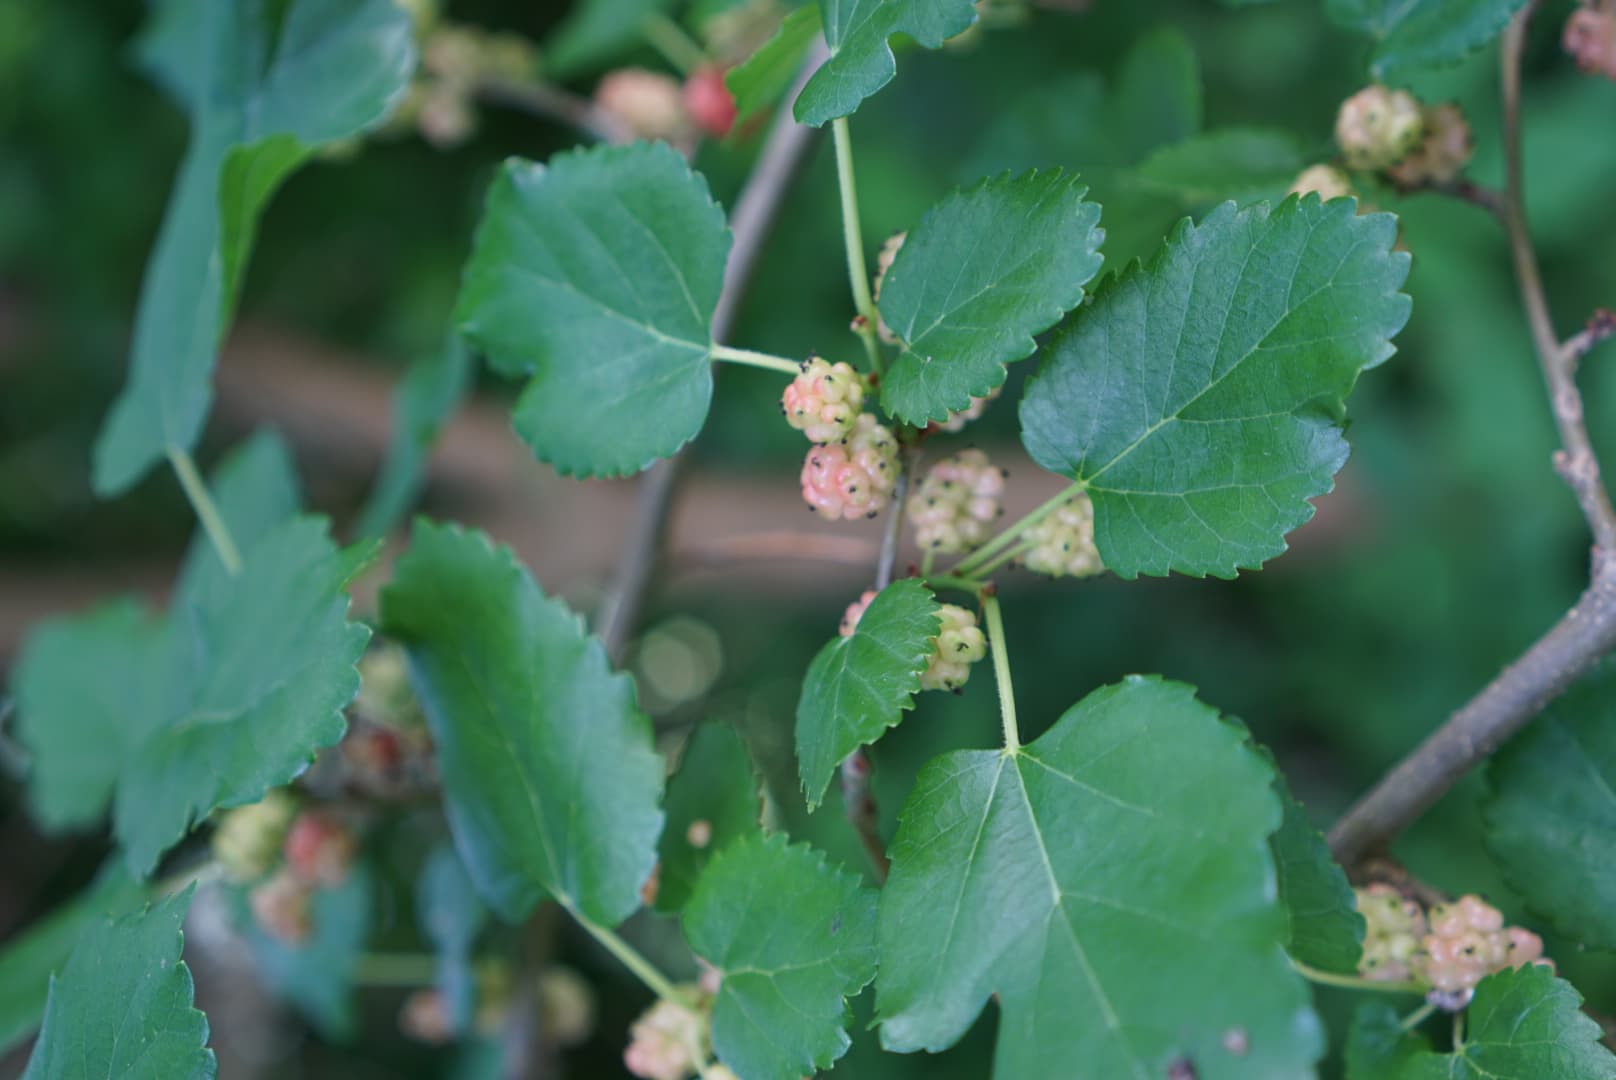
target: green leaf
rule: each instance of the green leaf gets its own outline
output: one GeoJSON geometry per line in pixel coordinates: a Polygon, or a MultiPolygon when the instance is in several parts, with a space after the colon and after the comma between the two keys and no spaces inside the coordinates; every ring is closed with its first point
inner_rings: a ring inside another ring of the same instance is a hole
{"type": "Polygon", "coordinates": [[[747,747],[733,726],[716,723],[699,724],[687,742],[668,786],[664,806],[666,820],[658,846],[658,886],[654,906],[659,912],[678,912],[686,903],[710,860],[736,838],[759,833],[761,808],[758,786],[747,747]]]}
{"type": "Polygon", "coordinates": [[[1423,1037],[1394,1038],[1390,1010],[1360,1008],[1348,1046],[1348,1080],[1607,1080],[1616,1075],[1616,1058],[1600,1043],[1601,1027],[1579,1009],[1582,998],[1570,984],[1555,977],[1546,967],[1530,965],[1517,969],[1507,969],[1482,979],[1466,1012],[1464,1041],[1450,1054],[1435,1053],[1423,1037]]]}
{"type": "Polygon", "coordinates": [[[14,936],[0,953],[0,1058],[37,1028],[44,1014],[52,973],[63,969],[78,942],[106,917],[127,914],[141,902],[145,891],[114,861],[84,891],[14,936]]]}
{"type": "Polygon", "coordinates": [[[181,926],[194,894],[194,886],[147,910],[114,921],[101,919],[81,936],[61,974],[52,980],[43,1025],[22,1080],[78,1080],[91,1076],[117,1080],[212,1078],[217,1074],[214,1054],[205,1047],[209,1035],[206,1017],[193,1007],[193,985],[189,970],[180,959],[183,943],[181,926]]]}
{"type": "Polygon", "coordinates": [[[124,847],[132,873],[148,874],[165,851],[214,808],[246,805],[298,777],[319,749],[335,745],[347,729],[342,711],[359,690],[356,666],[371,636],[368,627],[348,620],[347,584],[375,552],[374,545],[340,551],[331,540],[324,519],[300,516],[286,521],[245,552],[241,574],[215,582],[216,587],[177,597],[172,617],[163,709],[126,720],[135,738],[119,775],[114,805],[114,834],[124,847]]]}
{"type": "Polygon", "coordinates": [[[693,950],[719,971],[722,977],[712,1016],[712,1042],[719,1060],[749,1080],[790,1080],[828,1068],[849,1048],[845,999],[858,993],[876,975],[876,892],[862,886],[858,876],[827,864],[823,856],[807,846],[790,846],[783,836],[749,836],[726,847],[708,868],[684,912],[683,927],[693,950]]]}
{"type": "Polygon", "coordinates": [[[472,958],[475,941],[487,918],[487,912],[468,874],[451,846],[443,846],[434,851],[423,868],[416,887],[417,916],[422,932],[435,947],[437,962],[435,985],[447,1003],[452,1029],[456,1035],[465,1035],[470,1029],[476,1003],[476,984],[472,958]]]}
{"type": "Polygon", "coordinates": [[[1160,147],[1140,164],[1136,174],[1142,181],[1176,197],[1187,210],[1226,198],[1242,203],[1261,198],[1282,197],[1308,162],[1300,142],[1288,132],[1273,129],[1232,127],[1215,130],[1160,147]]]}
{"type": "Polygon", "coordinates": [[[896,75],[896,62],[888,38],[901,33],[923,47],[934,49],[972,25],[977,15],[972,0],[821,0],[824,35],[831,56],[808,81],[794,106],[796,118],[802,123],[815,127],[855,112],[863,101],[885,86],[896,75]]]}
{"type": "Polygon", "coordinates": [[[242,0],[228,5],[199,0],[162,0],[142,48],[143,59],[190,111],[192,138],[145,274],[134,331],[128,384],[112,408],[95,446],[94,487],[105,496],[130,488],[171,449],[190,450],[208,416],[216,352],[235,302],[260,213],[280,182],[322,145],[351,136],[380,121],[402,94],[414,64],[412,20],[393,0],[242,0]]]}
{"type": "Polygon", "coordinates": [[[343,1042],[354,1040],[360,1030],[354,1000],[354,971],[369,943],[372,931],[375,886],[370,870],[364,864],[355,863],[341,886],[317,889],[311,899],[312,934],[308,940],[293,946],[265,933],[248,915],[240,920],[252,951],[256,976],[274,994],[289,1001],[326,1039],[343,1042]]]}
{"type": "Polygon", "coordinates": [[[1192,44],[1185,32],[1176,25],[1164,24],[1142,35],[1127,51],[1109,93],[1109,103],[1102,117],[1115,162],[1136,162],[1157,146],[1188,138],[1201,130],[1204,111],[1201,68],[1192,44]]]}
{"type": "Polygon", "coordinates": [[[456,311],[462,332],[485,350],[494,369],[509,376],[532,375],[513,416],[514,427],[539,457],[567,475],[625,475],[642,469],[659,457],[670,455],[701,430],[712,393],[710,322],[719,296],[730,242],[724,216],[704,181],[667,144],[638,143],[563,153],[544,166],[517,160],[508,161],[490,191],[456,311]]]}
{"type": "Polygon", "coordinates": [[[741,130],[748,118],[772,106],[788,91],[821,28],[819,5],[810,3],[789,12],[775,33],[746,60],[726,73],[725,82],[734,100],[737,112],[735,131],[741,130]]]}
{"type": "Polygon", "coordinates": [[[1616,949],[1616,666],[1606,664],[1548,707],[1544,715],[1493,759],[1488,772],[1490,793],[1484,805],[1487,844],[1513,888],[1564,935],[1593,948],[1616,949]]]}
{"type": "Polygon", "coordinates": [[[470,352],[458,335],[450,335],[442,349],[413,363],[393,395],[393,433],[384,463],[353,531],[359,536],[382,537],[396,528],[419,495],[428,458],[442,427],[464,396],[474,373],[470,352]]]}
{"type": "Polygon", "coordinates": [[[1082,199],[1087,190],[1074,175],[1054,170],[990,179],[944,198],[911,232],[884,278],[880,306],[883,319],[903,344],[903,351],[882,381],[882,407],[903,421],[922,427],[930,420],[940,420],[1003,383],[1006,363],[1030,356],[1036,347],[1033,335],[1050,328],[1083,299],[1083,286],[1101,269],[1099,207],[1082,199]]]}
{"type": "Polygon", "coordinates": [[[96,824],[103,816],[138,735],[133,719],[155,716],[162,710],[168,676],[167,665],[174,651],[165,619],[147,612],[138,601],[114,600],[87,614],[48,620],[31,630],[23,644],[11,682],[17,704],[16,735],[30,753],[29,800],[33,812],[48,829],[81,828],[96,824]]]}
{"type": "Polygon", "coordinates": [[[1379,80],[1399,78],[1420,69],[1450,65],[1463,59],[1498,35],[1527,0],[1326,0],[1326,12],[1336,24],[1375,39],[1370,71],[1379,80]]]}
{"type": "Polygon", "coordinates": [[[1038,740],[1015,751],[958,751],[935,759],[921,771],[891,847],[892,873],[881,894],[877,999],[883,1045],[894,1051],[941,1050],[958,1040],[993,994],[1001,1004],[994,1075],[1003,1078],[1069,1075],[1078,1061],[1085,1077],[1160,1077],[1187,1064],[1201,1080],[1253,1080],[1308,1075],[1324,1047],[1306,988],[1283,951],[1287,920],[1277,901],[1268,836],[1282,823],[1273,774],[1239,728],[1196,700],[1189,686],[1136,676],[1088,695],[1038,740]]]}
{"type": "Polygon", "coordinates": [[[800,777],[810,810],[817,807],[837,766],[858,747],[878,740],[887,729],[898,724],[920,689],[920,676],[927,667],[939,628],[937,603],[930,591],[916,578],[894,581],[871,601],[851,635],[834,638],[817,654],[806,674],[796,713],[796,742],[800,777]]]}
{"type": "Polygon", "coordinates": [[[567,15],[554,29],[544,43],[544,64],[549,73],[557,78],[568,78],[606,66],[632,51],[645,40],[645,23],[653,16],[666,13],[675,6],[672,0],[582,0],[571,6],[567,15]]]}
{"type": "Polygon", "coordinates": [[[1289,920],[1288,952],[1294,959],[1320,970],[1350,975],[1356,974],[1367,923],[1357,909],[1355,895],[1343,869],[1334,861],[1325,838],[1312,824],[1304,807],[1294,799],[1276,768],[1276,789],[1283,807],[1283,823],[1270,841],[1277,870],[1280,900],[1289,920]]]}
{"type": "Polygon", "coordinates": [[[507,548],[495,548],[485,534],[419,520],[381,601],[383,623],[408,649],[416,688],[436,744],[447,810],[457,849],[483,898],[507,921],[519,921],[545,896],[600,924],[617,925],[639,906],[640,890],[656,860],[664,763],[653,748],[649,720],[636,708],[633,682],[612,670],[602,646],[561,602],[547,597],[507,548]]]}
{"type": "Polygon", "coordinates": [[[1238,210],[1226,203],[1197,225],[1185,220],[1155,258],[1108,281],[1049,345],[1020,405],[1023,442],[1039,465],[1077,481],[1094,500],[1096,542],[1106,567],[1124,578],[1171,572],[1231,577],[1285,551],[1284,535],[1313,516],[1308,499],[1328,492],[1348,452],[1341,428],[1345,401],[1360,372],[1392,355],[1390,339],[1409,318],[1409,298],[1397,291],[1407,275],[1408,255],[1391,251],[1397,225],[1390,215],[1357,215],[1350,199],[1324,204],[1311,197],[1238,210]]]}
{"type": "Polygon", "coordinates": [[[324,519],[294,516],[297,483],[283,443],[260,435],[227,459],[213,478],[221,512],[244,552],[244,567],[236,577],[226,572],[204,537],[193,542],[167,617],[148,615],[131,601],[116,602],[88,615],[48,623],[30,635],[14,678],[19,706],[19,736],[32,753],[31,797],[43,820],[54,825],[86,825],[98,820],[112,797],[115,829],[133,874],[145,876],[166,849],[215,808],[251,803],[300,774],[318,750],[337,743],[345,729],[342,711],[358,690],[356,667],[370,631],[347,620],[346,585],[376,550],[367,544],[341,551],[331,542],[324,519]]]}

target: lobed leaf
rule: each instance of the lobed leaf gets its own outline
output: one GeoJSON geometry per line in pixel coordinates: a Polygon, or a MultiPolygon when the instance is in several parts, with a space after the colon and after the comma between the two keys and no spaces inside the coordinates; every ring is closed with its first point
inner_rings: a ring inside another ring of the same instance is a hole
{"type": "Polygon", "coordinates": [[[986,395],[1005,380],[1004,364],[1030,356],[1036,347],[1033,335],[1050,328],[1083,299],[1083,286],[1101,269],[1099,207],[1083,198],[1087,190],[1074,175],[1055,170],[992,178],[949,196],[931,210],[907,238],[884,278],[880,304],[882,317],[904,348],[882,381],[882,407],[901,420],[920,427],[967,407],[971,398],[986,395]]]}
{"type": "Polygon", "coordinates": [[[784,836],[756,836],[735,840],[715,858],[699,882],[683,915],[684,930],[694,951],[719,971],[721,980],[712,1015],[711,1041],[720,1060],[747,1080],[792,1080],[830,1067],[849,1047],[845,1000],[870,983],[876,972],[876,891],[863,887],[858,876],[827,864],[823,856],[807,846],[790,846],[784,836]]]}
{"type": "Polygon", "coordinates": [[[494,547],[485,534],[419,520],[380,602],[386,632],[407,646],[416,690],[435,740],[447,811],[457,850],[484,900],[507,921],[518,921],[546,896],[594,922],[615,926],[639,906],[641,888],[655,864],[664,769],[653,747],[649,720],[636,708],[633,682],[610,668],[604,649],[561,602],[547,597],[508,549],[494,547]]]}
{"type": "Polygon", "coordinates": [[[1348,452],[1341,430],[1345,400],[1360,372],[1392,355],[1390,340],[1409,317],[1409,297],[1397,291],[1407,275],[1408,255],[1391,251],[1397,227],[1389,215],[1358,216],[1350,199],[1325,204],[1311,196],[1272,208],[1222,206],[1197,225],[1185,221],[1155,258],[1110,280],[1050,343],[1020,405],[1023,442],[1039,465],[1077,481],[1094,501],[1096,542],[1106,567],[1124,578],[1171,572],[1230,577],[1284,551],[1286,534],[1313,516],[1308,499],[1328,492],[1348,452]]]}
{"type": "Polygon", "coordinates": [[[461,331],[486,352],[492,368],[508,376],[531,376],[512,417],[515,429],[539,457],[567,475],[626,475],[676,451],[701,429],[712,394],[710,323],[721,289],[730,240],[722,209],[714,202],[704,179],[666,144],[637,143],[562,153],[545,166],[513,159],[506,163],[490,192],[456,309],[461,331]]]}
{"type": "Polygon", "coordinates": [[[817,807],[839,763],[860,746],[877,741],[887,729],[898,724],[920,689],[920,675],[926,670],[938,632],[938,604],[930,591],[917,578],[896,580],[872,599],[851,635],[834,638],[816,656],[806,673],[796,712],[796,740],[799,774],[810,810],[817,807]]]}
{"type": "Polygon", "coordinates": [[[218,346],[234,306],[259,215],[280,182],[322,145],[353,136],[379,121],[403,93],[415,61],[411,17],[391,0],[245,0],[224,4],[200,0],[161,0],[140,49],[147,66],[189,111],[193,135],[142,283],[127,384],[108,415],[95,447],[93,486],[104,496],[126,491],[171,450],[188,450],[196,443],[211,404],[211,378],[218,346]]]}
{"type": "Polygon", "coordinates": [[[51,982],[43,1025],[22,1080],[75,1080],[92,1076],[115,1080],[143,1080],[160,1076],[166,1080],[211,1080],[217,1072],[215,1057],[206,1046],[209,1032],[206,1017],[193,1007],[193,985],[189,970],[180,959],[183,943],[181,927],[195,891],[195,885],[146,910],[115,920],[101,919],[82,935],[62,971],[51,982]]]}
{"type": "Polygon", "coordinates": [[[1188,1072],[1204,1080],[1256,1080],[1307,1075],[1324,1047],[1306,988],[1283,951],[1287,922],[1276,898],[1269,836],[1282,822],[1272,772],[1239,729],[1196,700],[1185,685],[1136,676],[1088,695],[1036,741],[1014,751],[959,751],[928,763],[905,805],[891,851],[892,873],[880,897],[878,1005],[883,1046],[895,1051],[941,1050],[960,1038],[992,995],[1001,1003],[995,1076],[1156,1077],[1188,1072]]]}
{"type": "Polygon", "coordinates": [[[855,112],[864,100],[885,86],[896,75],[896,61],[888,39],[901,33],[925,48],[937,49],[949,38],[971,27],[977,16],[972,0],[820,0],[822,23],[830,57],[808,81],[793,108],[799,122],[815,127],[855,112]]]}

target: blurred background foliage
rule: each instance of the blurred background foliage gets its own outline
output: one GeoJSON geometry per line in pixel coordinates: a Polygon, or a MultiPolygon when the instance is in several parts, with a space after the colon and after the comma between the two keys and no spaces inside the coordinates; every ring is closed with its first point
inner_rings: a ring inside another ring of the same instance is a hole
{"type": "MultiPolygon", "coordinates": [[[[1415,311],[1391,362],[1367,374],[1351,402],[1353,459],[1290,556],[1235,581],[1158,580],[1039,584],[1012,576],[1005,606],[1028,739],[1094,687],[1136,671],[1188,681],[1272,747],[1315,817],[1323,823],[1553,622],[1584,581],[1587,538],[1573,502],[1548,465],[1555,440],[1499,228],[1462,203],[1372,190],[1366,198],[1402,215],[1415,311]]],[[[186,136],[182,117],[129,62],[140,0],[0,0],[0,584],[5,649],[41,605],[15,602],[37,581],[139,583],[147,567],[174,565],[191,517],[166,473],[115,503],[93,501],[87,483],[89,443],[118,384],[140,276],[186,136]]],[[[1041,10],[936,53],[904,52],[898,79],[853,118],[867,240],[905,228],[952,186],[998,170],[1061,165],[1083,171],[1106,210],[1108,270],[1151,251],[1176,218],[1208,207],[1208,193],[1149,182],[1139,168],[1155,148],[1203,131],[1255,125],[1282,131],[1236,195],[1280,195],[1299,166],[1328,157],[1335,106],[1363,83],[1367,44],[1332,27],[1310,0],[1228,8],[1203,0],[1098,0],[1078,11],[1041,10]]],[[[486,183],[505,155],[541,158],[576,141],[569,129],[489,107],[473,139],[446,153],[403,131],[299,172],[271,204],[245,286],[241,322],[342,349],[349,362],[388,378],[439,347],[486,183]]],[[[718,573],[679,577],[656,597],[632,664],[670,749],[698,718],[737,724],[751,747],[787,828],[855,867],[864,863],[835,798],[811,818],[803,812],[789,746],[799,678],[858,585],[845,568],[830,589],[801,574],[798,588],[758,591],[718,573]]],[[[1616,84],[1581,76],[1554,41],[1568,4],[1547,5],[1530,56],[1525,118],[1529,202],[1544,271],[1562,331],[1616,298],[1616,84]]],[[[822,145],[794,194],[754,283],[735,342],[788,355],[851,350],[832,157],[822,145]]],[[[400,990],[362,994],[356,1041],[330,1037],[284,1016],[252,1037],[233,1035],[227,1009],[213,1023],[226,1076],[446,1075],[458,1052],[425,1052],[402,1039],[394,1022],[400,990]]],[[[106,850],[104,837],[41,837],[25,816],[15,762],[0,786],[0,938],[10,935],[83,885],[106,850]]],[[[719,405],[695,452],[703,474],[794,487],[802,438],[777,420],[777,379],[739,370],[722,378],[719,405]]],[[[875,749],[876,791],[889,832],[918,767],[943,749],[992,745],[998,732],[991,679],[979,675],[958,698],[935,694],[875,749]]],[[[1407,833],[1396,849],[1419,876],[1446,891],[1487,893],[1512,919],[1534,925],[1482,850],[1472,777],[1407,833]]],[[[429,809],[399,816],[372,840],[377,894],[371,949],[417,948],[411,874],[442,828],[429,809]]],[[[569,1076],[617,1076],[624,1031],[645,995],[587,943],[563,937],[560,955],[595,981],[601,1011],[594,1038],[566,1057],[569,1076]]],[[[1473,178],[1500,182],[1494,49],[1457,68],[1424,75],[1410,87],[1428,101],[1461,101],[1478,138],[1473,178]]],[[[991,1048],[992,1008],[962,1045],[939,1058],[882,1056],[866,1031],[834,1074],[851,1077],[983,1077],[991,1048]]],[[[498,0],[454,0],[452,19],[543,39],[567,6],[498,0]]],[[[1548,950],[1599,1013],[1616,1014],[1616,964],[1548,941],[1548,950]]],[[[1583,375],[1595,443],[1616,462],[1616,372],[1596,353],[1583,375]]],[[[758,145],[756,138],[703,145],[696,159],[722,201],[733,199],[758,145]]],[[[350,521],[364,484],[326,480],[327,460],[298,444],[319,508],[350,521]]],[[[1011,401],[1028,363],[968,439],[1010,453],[1017,429],[1011,401]]],[[[630,931],[674,969],[691,970],[669,928],[641,915],[630,931]]],[[[608,523],[583,519],[553,524],[608,552],[619,537],[608,523]]],[[[586,575],[544,583],[586,607],[601,581],[586,575]]],[[[496,520],[544,519],[547,507],[519,490],[496,520]]],[[[433,481],[427,511],[462,517],[453,483],[433,481]]],[[[84,607],[94,595],[46,596],[44,611],[84,607]]],[[[1345,1003],[1326,990],[1320,1004],[1339,1033],[1345,1003]]],[[[207,458],[243,432],[216,422],[207,458]]],[[[478,396],[503,401],[513,388],[483,376],[478,396]]],[[[485,950],[516,944],[514,930],[485,930],[485,950]]],[[[663,68],[645,48],[621,60],[663,68]]],[[[201,1005],[217,995],[200,965],[201,1005]]],[[[598,71],[568,77],[586,95],[598,71]]]]}

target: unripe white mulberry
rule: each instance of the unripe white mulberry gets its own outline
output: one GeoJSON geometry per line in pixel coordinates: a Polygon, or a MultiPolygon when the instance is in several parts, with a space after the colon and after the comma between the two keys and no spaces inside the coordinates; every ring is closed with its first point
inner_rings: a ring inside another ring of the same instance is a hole
{"type": "Polygon", "coordinates": [[[284,943],[295,945],[307,940],[313,930],[313,919],[311,907],[311,889],[285,868],[250,891],[248,900],[250,909],[258,925],[267,935],[284,943]]]}
{"type": "Polygon", "coordinates": [[[841,621],[839,629],[841,636],[851,636],[864,612],[878,593],[878,590],[871,589],[864,592],[859,599],[848,606],[841,621]]]}
{"type": "Polygon", "coordinates": [[[1584,72],[1616,80],[1616,13],[1606,8],[1582,6],[1578,8],[1569,18],[1564,30],[1562,42],[1565,51],[1573,57],[1584,72]]]}
{"type": "Polygon", "coordinates": [[[1359,970],[1366,978],[1378,981],[1407,981],[1413,977],[1413,964],[1427,929],[1425,915],[1418,903],[1405,897],[1389,884],[1377,883],[1355,891],[1358,911],[1365,917],[1366,930],[1359,970]]]}
{"type": "Polygon", "coordinates": [[[1542,955],[1542,939],[1521,927],[1505,927],[1502,913],[1475,895],[1468,895],[1451,904],[1438,905],[1430,910],[1430,930],[1421,941],[1422,950],[1415,962],[1416,971],[1433,988],[1432,1000],[1453,1012],[1467,1005],[1477,984],[1488,975],[1501,970],[1530,963],[1552,966],[1542,955]]]}
{"type": "Polygon", "coordinates": [[[945,604],[937,609],[941,627],[935,641],[934,651],[927,668],[920,677],[921,689],[958,691],[969,678],[971,665],[986,656],[987,642],[974,613],[957,605],[945,604]]]}
{"type": "Polygon", "coordinates": [[[1289,193],[1301,195],[1316,193],[1323,202],[1337,198],[1354,196],[1356,193],[1347,174],[1337,167],[1326,164],[1317,164],[1309,167],[1299,174],[1289,189],[1289,193]]]}
{"type": "Polygon", "coordinates": [[[1372,85],[1356,93],[1343,102],[1338,113],[1335,131],[1337,142],[1350,169],[1379,170],[1397,162],[1417,146],[1422,136],[1424,124],[1422,112],[1416,99],[1405,91],[1394,91],[1379,85],[1372,85]]]}
{"type": "Polygon", "coordinates": [[[986,539],[990,525],[1003,513],[999,501],[1004,489],[1004,471],[991,464],[985,453],[976,449],[967,449],[932,466],[908,501],[908,512],[916,527],[918,543],[922,548],[943,553],[956,554],[975,548],[986,539]]]}
{"type": "Polygon", "coordinates": [[[624,68],[610,72],[597,84],[594,97],[597,105],[617,118],[637,137],[653,140],[657,139],[670,140],[682,134],[687,124],[681,83],[670,76],[640,68],[624,68]]]}
{"type": "Polygon", "coordinates": [[[1471,131],[1462,111],[1457,105],[1451,103],[1424,109],[1424,137],[1418,146],[1400,161],[1386,170],[1389,177],[1403,187],[1415,187],[1429,183],[1446,183],[1456,178],[1470,160],[1474,149],[1471,131]]]}
{"type": "MultiPolygon", "coordinates": [[[[886,275],[906,240],[907,232],[900,232],[889,237],[883,244],[877,258],[877,269],[873,279],[872,298],[878,302],[886,275]]],[[[890,345],[898,343],[896,337],[883,319],[878,321],[877,331],[881,340],[890,345]]]]}
{"type": "Polygon", "coordinates": [[[1086,493],[1080,493],[1025,531],[1024,537],[1034,545],[1021,559],[1029,570],[1057,577],[1066,576],[1082,577],[1100,573],[1104,568],[1095,544],[1092,503],[1086,493]]]}
{"type": "Polygon", "coordinates": [[[800,476],[804,499],[815,512],[830,520],[874,517],[887,503],[896,482],[897,441],[890,431],[879,424],[871,414],[860,412],[850,434],[840,442],[811,447],[800,476]]]}
{"type": "Polygon", "coordinates": [[[546,1036],[562,1047],[577,1045],[588,1039],[595,1027],[596,1003],[594,990],[584,978],[571,968],[557,966],[545,970],[537,980],[538,1007],[546,1036]]]}
{"type": "Polygon", "coordinates": [[[268,873],[278,861],[282,844],[297,810],[297,802],[282,788],[271,791],[259,802],[228,811],[220,819],[211,839],[212,852],[228,877],[237,882],[254,881],[268,873]]]}
{"type": "MultiPolygon", "coordinates": [[[[659,1000],[634,1022],[630,1030],[631,1041],[624,1054],[624,1063],[629,1072],[646,1080],[684,1080],[695,1075],[700,1064],[696,1056],[706,1052],[702,1021],[696,1011],[665,1000],[659,1000]]],[[[687,995],[691,1001],[702,1000],[694,986],[680,987],[691,992],[687,995]]]]}
{"type": "Polygon", "coordinates": [[[816,356],[803,363],[800,372],[786,388],[782,396],[781,407],[788,423],[816,443],[838,442],[852,431],[863,406],[865,391],[864,381],[847,362],[830,363],[816,356]]]}
{"type": "Polygon", "coordinates": [[[934,425],[937,430],[952,433],[957,433],[963,430],[968,423],[980,418],[988,404],[997,399],[1003,391],[1002,383],[982,397],[972,397],[969,404],[965,409],[950,413],[945,420],[934,425]]]}

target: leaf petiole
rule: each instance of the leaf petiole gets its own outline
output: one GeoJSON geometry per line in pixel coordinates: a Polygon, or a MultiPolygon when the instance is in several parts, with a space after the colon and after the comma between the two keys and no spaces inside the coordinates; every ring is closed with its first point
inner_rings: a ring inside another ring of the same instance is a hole
{"type": "Polygon", "coordinates": [[[1058,509],[1082,490],[1082,484],[1074,483],[1055,496],[1007,527],[983,546],[963,559],[952,568],[952,574],[969,577],[980,574],[984,565],[1006,547],[1013,543],[1027,530],[1058,509]]]}
{"type": "Polygon", "coordinates": [[[709,63],[705,50],[674,20],[659,12],[652,12],[645,17],[641,27],[647,43],[683,76],[688,76],[709,63]]]}
{"type": "Polygon", "coordinates": [[[922,581],[933,590],[941,590],[945,589],[968,593],[973,596],[978,596],[982,590],[983,582],[976,579],[951,575],[923,575],[922,581]]]}
{"type": "Polygon", "coordinates": [[[869,274],[866,263],[860,221],[848,122],[845,116],[834,120],[832,125],[835,148],[847,260],[855,308],[860,318],[855,327],[863,342],[872,371],[881,374],[884,367],[876,336],[879,316],[871,295],[869,274]]]}
{"type": "Polygon", "coordinates": [[[802,363],[790,359],[756,351],[729,347],[715,343],[711,348],[710,354],[713,359],[784,372],[794,376],[802,370],[802,363]]]}
{"type": "Polygon", "coordinates": [[[1002,616],[996,592],[985,589],[980,595],[988,628],[989,645],[992,655],[999,698],[1004,736],[1005,750],[1010,753],[1016,753],[1021,747],[1002,616]]]}
{"type": "Polygon", "coordinates": [[[1399,1030],[1408,1031],[1416,1027],[1426,1019],[1438,1008],[1434,1002],[1426,1002],[1412,1012],[1399,1022],[1399,1030]]]}
{"type": "Polygon", "coordinates": [[[1293,959],[1292,964],[1296,971],[1311,982],[1346,989],[1387,993],[1424,994],[1430,989],[1427,985],[1411,981],[1399,982],[1374,980],[1359,976],[1344,975],[1320,970],[1293,959]]]}
{"type": "Polygon", "coordinates": [[[668,979],[664,974],[613,930],[595,923],[576,910],[569,908],[569,912],[578,923],[659,998],[695,1014],[686,998],[668,979]]]}
{"type": "Polygon", "coordinates": [[[185,493],[227,572],[233,576],[240,572],[242,564],[240,553],[223,518],[212,499],[189,453],[175,445],[167,448],[167,455],[185,493]]]}

